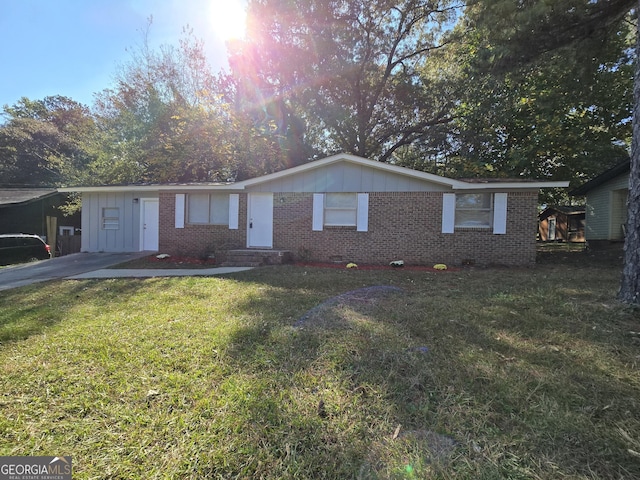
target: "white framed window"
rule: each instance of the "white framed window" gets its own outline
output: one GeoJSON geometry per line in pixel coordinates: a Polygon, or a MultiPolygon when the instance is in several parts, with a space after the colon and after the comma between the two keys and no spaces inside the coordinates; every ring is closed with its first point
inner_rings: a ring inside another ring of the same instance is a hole
{"type": "Polygon", "coordinates": [[[493,211],[493,195],[490,193],[465,193],[465,194],[455,194],[455,228],[491,228],[493,223],[492,217],[493,211]]]}
{"type": "Polygon", "coordinates": [[[471,194],[443,193],[442,218],[442,233],[453,234],[456,228],[492,229],[493,234],[507,234],[507,215],[508,193],[504,192],[478,193],[471,194]]]}
{"type": "Polygon", "coordinates": [[[358,203],[356,193],[325,193],[324,218],[324,226],[357,226],[357,211],[358,203]]]}
{"type": "Polygon", "coordinates": [[[229,225],[229,195],[216,193],[217,194],[189,194],[187,198],[187,220],[189,224],[200,224],[225,225],[229,225]]]}
{"type": "Polygon", "coordinates": [[[368,232],[369,193],[313,193],[313,208],[312,231],[322,231],[325,226],[335,227],[336,226],[356,227],[356,230],[360,232],[368,232]]]}
{"type": "Polygon", "coordinates": [[[115,207],[103,207],[102,210],[102,230],[118,230],[120,221],[119,208],[115,207]]]}

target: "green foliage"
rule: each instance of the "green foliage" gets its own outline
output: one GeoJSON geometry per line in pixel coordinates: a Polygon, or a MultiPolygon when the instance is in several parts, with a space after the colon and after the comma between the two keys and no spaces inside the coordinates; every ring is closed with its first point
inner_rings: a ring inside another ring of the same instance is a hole
{"type": "Polygon", "coordinates": [[[420,68],[428,62],[432,52],[442,47],[442,31],[448,27],[456,11],[455,2],[407,0],[391,2],[387,0],[345,2],[308,0],[293,3],[286,0],[263,0],[251,2],[249,10],[250,20],[248,41],[235,45],[230,57],[231,66],[239,87],[237,93],[241,103],[255,116],[263,110],[268,117],[275,104],[277,112],[287,113],[275,115],[276,124],[286,129],[292,117],[300,119],[306,123],[308,140],[314,149],[325,154],[342,151],[385,161],[390,159],[397,149],[429,137],[432,127],[448,120],[451,98],[440,95],[439,86],[420,75],[420,68]]]}
{"type": "Polygon", "coordinates": [[[63,185],[78,179],[87,165],[92,160],[90,144],[96,132],[96,126],[88,108],[66,97],[53,96],[40,100],[31,100],[23,97],[16,105],[4,107],[5,122],[0,127],[0,176],[3,184],[16,185],[41,185],[52,186],[63,185]]]}
{"type": "MultiPolygon", "coordinates": [[[[544,6],[549,17],[560,7],[557,3],[538,2],[530,9],[514,7],[515,2],[489,2],[478,2],[467,10],[465,18],[456,28],[470,32],[456,54],[460,68],[459,80],[465,87],[456,110],[455,128],[451,137],[451,155],[456,158],[456,169],[465,176],[492,176],[571,180],[572,188],[597,175],[628,155],[631,132],[631,118],[633,75],[633,30],[625,18],[609,24],[596,36],[581,39],[548,52],[537,43],[546,43],[547,29],[556,28],[546,24],[536,32],[536,40],[515,38],[507,42],[504,37],[526,29],[527,15],[539,17],[544,6]],[[542,49],[534,56],[528,49],[542,49]]],[[[548,192],[545,201],[566,201],[566,192],[548,192]]]]}
{"type": "MultiPolygon", "coordinates": [[[[6,123],[0,127],[0,173],[5,183],[75,185],[241,180],[265,174],[337,152],[347,152],[452,177],[505,177],[572,180],[572,187],[596,175],[627,153],[630,136],[633,31],[624,13],[628,0],[517,2],[513,0],[469,1],[464,12],[458,2],[417,0],[327,1],[254,0],[250,2],[248,38],[230,45],[231,73],[213,74],[205,58],[203,43],[186,30],[179,45],[150,50],[146,36],[117,74],[113,87],[98,94],[92,111],[64,97],[22,101],[5,109],[6,123]]],[[[563,194],[544,199],[558,201],[563,194]]]]}
{"type": "Polygon", "coordinates": [[[594,47],[620,28],[620,23],[638,3],[634,0],[527,0],[523,1],[509,0],[471,0],[466,13],[470,27],[482,31],[486,41],[480,47],[478,60],[498,70],[510,70],[515,66],[529,63],[545,53],[568,47],[578,53],[582,47],[590,46],[594,47]]]}
{"type": "Polygon", "coordinates": [[[94,165],[98,178],[109,178],[109,183],[132,182],[215,182],[235,180],[269,173],[281,167],[281,152],[277,139],[270,138],[254,128],[228,102],[225,95],[230,87],[224,76],[215,77],[206,60],[202,44],[187,30],[178,47],[164,46],[158,51],[150,50],[146,40],[139,49],[132,51],[131,61],[122,68],[114,88],[101,93],[96,104],[97,120],[104,134],[102,155],[94,165]]]}

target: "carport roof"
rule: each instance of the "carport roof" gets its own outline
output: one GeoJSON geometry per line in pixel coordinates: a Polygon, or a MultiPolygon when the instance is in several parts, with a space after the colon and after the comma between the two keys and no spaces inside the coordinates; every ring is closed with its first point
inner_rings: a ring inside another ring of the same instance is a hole
{"type": "Polygon", "coordinates": [[[0,188],[0,208],[30,203],[38,200],[52,196],[58,193],[55,188],[0,188]]]}

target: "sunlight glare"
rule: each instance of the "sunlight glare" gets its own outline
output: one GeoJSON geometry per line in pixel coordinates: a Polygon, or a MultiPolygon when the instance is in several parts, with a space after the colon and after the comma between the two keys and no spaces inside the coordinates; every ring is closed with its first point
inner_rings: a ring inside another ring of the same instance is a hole
{"type": "Polygon", "coordinates": [[[212,27],[215,34],[222,40],[226,41],[243,38],[245,34],[246,24],[246,0],[213,0],[210,7],[210,18],[212,27]]]}

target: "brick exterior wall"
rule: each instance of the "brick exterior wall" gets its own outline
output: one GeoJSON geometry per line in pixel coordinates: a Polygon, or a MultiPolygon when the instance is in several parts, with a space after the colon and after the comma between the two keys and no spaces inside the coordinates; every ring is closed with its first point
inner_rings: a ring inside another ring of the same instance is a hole
{"type": "MultiPolygon", "coordinates": [[[[529,265],[535,263],[535,248],[537,192],[508,193],[507,209],[507,234],[495,235],[490,230],[458,229],[452,234],[441,234],[442,210],[442,193],[434,192],[369,193],[369,228],[367,232],[357,232],[355,227],[324,227],[324,231],[312,231],[312,213],[313,195],[309,193],[274,193],[274,233],[273,244],[275,249],[290,250],[295,259],[324,262],[335,261],[368,264],[388,264],[391,260],[403,259],[407,264],[430,265],[441,263],[456,265],[464,264],[489,265],[529,265]]],[[[239,230],[229,230],[227,226],[187,225],[182,229],[174,229],[175,195],[162,193],[160,197],[160,251],[173,254],[203,254],[212,250],[221,259],[225,249],[242,248],[246,245],[246,222],[247,194],[240,194],[239,230]]]]}
{"type": "Polygon", "coordinates": [[[175,228],[175,194],[161,192],[159,196],[159,252],[174,255],[202,257],[214,254],[218,261],[224,261],[226,250],[240,248],[244,248],[246,244],[246,223],[247,199],[246,195],[240,195],[239,216],[239,230],[230,230],[226,225],[189,225],[185,218],[184,228],[175,228]]]}

